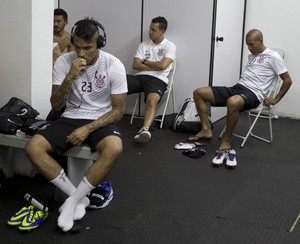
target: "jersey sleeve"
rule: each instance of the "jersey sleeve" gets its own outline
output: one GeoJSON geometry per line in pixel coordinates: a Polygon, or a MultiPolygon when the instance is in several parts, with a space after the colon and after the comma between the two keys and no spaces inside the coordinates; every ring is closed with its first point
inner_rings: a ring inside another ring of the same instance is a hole
{"type": "Polygon", "coordinates": [[[112,64],[110,76],[111,84],[111,94],[120,94],[127,93],[128,90],[127,85],[126,73],[124,65],[122,64],[120,60],[116,59],[115,60],[113,64],[112,64]]]}

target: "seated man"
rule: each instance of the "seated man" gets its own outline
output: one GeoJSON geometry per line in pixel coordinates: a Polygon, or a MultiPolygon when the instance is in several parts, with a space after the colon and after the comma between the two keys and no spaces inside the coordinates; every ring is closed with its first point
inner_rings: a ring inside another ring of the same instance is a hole
{"type": "Polygon", "coordinates": [[[54,64],[56,60],[61,54],[65,52],[69,52],[74,50],[73,44],[71,42],[71,34],[68,32],[64,30],[66,25],[68,24],[68,15],[66,11],[62,9],[55,9],[54,12],[53,33],[53,60],[53,64],[54,64]]]}
{"type": "Polygon", "coordinates": [[[202,128],[196,135],[187,139],[190,141],[195,141],[203,139],[210,139],[213,135],[208,118],[208,102],[213,106],[227,106],[226,130],[212,163],[216,165],[221,165],[227,156],[227,166],[236,167],[235,151],[231,149],[232,138],[234,129],[239,117],[239,113],[244,110],[255,108],[261,103],[268,106],[277,104],[284,96],[292,84],[292,80],[288,72],[283,60],[278,53],[268,48],[264,45],[262,33],[258,29],[253,29],[248,32],[246,36],[246,43],[251,53],[248,58],[248,62],[242,75],[237,84],[232,87],[202,87],[195,90],[193,94],[199,116],[201,120],[202,128]],[[283,82],[279,92],[275,98],[270,97],[266,97],[266,92],[271,83],[277,80],[278,74],[283,82]],[[228,157],[229,152],[232,156],[228,157]]]}
{"type": "Polygon", "coordinates": [[[144,92],[146,105],[144,117],[143,125],[134,139],[137,143],[143,143],[148,141],[152,138],[149,129],[155,117],[157,106],[167,88],[168,82],[168,75],[172,67],[172,63],[176,57],[176,46],[164,37],[164,34],[167,28],[167,20],[163,17],[155,17],[150,24],[149,34],[150,40],[142,42],[138,48],[133,63],[133,68],[139,71],[141,71],[134,75],[127,75],[128,89],[128,94],[144,92]]]}
{"type": "Polygon", "coordinates": [[[30,139],[25,148],[26,153],[38,171],[57,187],[69,196],[59,210],[58,226],[64,231],[68,231],[72,228],[74,221],[82,218],[85,214],[85,208],[89,205],[89,200],[86,196],[93,188],[107,176],[122,152],[122,144],[121,135],[115,123],[123,117],[127,92],[126,74],[124,66],[118,59],[110,54],[100,50],[103,40],[99,30],[99,23],[92,19],[87,18],[77,22],[72,30],[75,50],[58,57],[53,70],[53,83],[51,99],[52,107],[58,111],[66,104],[66,109],[62,116],[53,122],[44,130],[40,131],[30,139]],[[77,188],[72,184],[57,161],[49,153],[56,152],[61,155],[70,148],[84,143],[88,144],[92,151],[99,150],[100,156],[88,170],[77,188]]]}

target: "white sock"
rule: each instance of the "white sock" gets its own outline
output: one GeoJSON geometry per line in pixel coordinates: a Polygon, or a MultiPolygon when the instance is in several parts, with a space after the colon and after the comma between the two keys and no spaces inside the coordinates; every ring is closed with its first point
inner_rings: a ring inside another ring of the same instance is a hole
{"type": "Polygon", "coordinates": [[[70,196],[74,193],[76,189],[74,185],[72,184],[67,176],[64,171],[64,169],[62,169],[57,177],[49,182],[53,184],[62,191],[69,196],[70,196]]]}
{"type": "Polygon", "coordinates": [[[65,232],[70,230],[73,226],[74,222],[73,218],[75,217],[78,218],[78,217],[82,218],[85,214],[85,205],[90,203],[86,196],[91,190],[95,188],[95,187],[90,184],[87,180],[85,176],[75,191],[64,203],[61,207],[60,210],[60,215],[58,219],[58,226],[65,232]],[[76,212],[76,216],[75,213],[75,209],[77,209],[76,212]],[[85,199],[86,197],[87,201],[85,199]]]}
{"type": "MultiPolygon", "coordinates": [[[[64,171],[64,169],[62,169],[59,175],[54,179],[50,181],[53,184],[69,196],[70,196],[74,193],[76,189],[74,185],[72,184],[67,176],[64,171]]],[[[78,204],[74,212],[73,220],[79,220],[83,218],[86,212],[85,209],[89,204],[89,199],[86,197],[84,197],[78,204]]],[[[59,213],[61,213],[63,205],[59,208],[59,213]]]]}

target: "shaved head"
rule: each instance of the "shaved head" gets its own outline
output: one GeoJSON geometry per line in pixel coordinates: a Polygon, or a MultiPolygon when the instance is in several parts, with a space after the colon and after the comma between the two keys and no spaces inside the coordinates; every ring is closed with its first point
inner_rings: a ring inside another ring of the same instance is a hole
{"type": "Polygon", "coordinates": [[[246,39],[254,39],[258,41],[263,41],[263,35],[261,31],[257,29],[253,29],[249,31],[246,36],[246,39]]]}

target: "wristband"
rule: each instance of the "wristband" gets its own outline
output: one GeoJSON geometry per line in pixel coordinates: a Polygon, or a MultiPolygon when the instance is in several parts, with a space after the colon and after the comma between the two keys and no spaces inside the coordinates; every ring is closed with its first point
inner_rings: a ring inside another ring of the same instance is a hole
{"type": "Polygon", "coordinates": [[[143,64],[145,64],[145,63],[147,60],[148,59],[144,59],[140,62],[143,64]]]}

